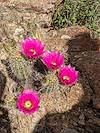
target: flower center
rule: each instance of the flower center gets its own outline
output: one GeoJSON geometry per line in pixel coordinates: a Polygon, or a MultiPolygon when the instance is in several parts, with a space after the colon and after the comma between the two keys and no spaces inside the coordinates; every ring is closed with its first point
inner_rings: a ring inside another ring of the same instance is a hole
{"type": "Polygon", "coordinates": [[[37,52],[33,49],[30,49],[30,53],[31,51],[34,56],[36,53],[37,52]]]}
{"type": "Polygon", "coordinates": [[[70,80],[70,77],[69,76],[65,76],[64,75],[63,80],[68,80],[66,81],[70,80]]]}
{"type": "Polygon", "coordinates": [[[50,63],[54,66],[56,66],[56,63],[54,62],[50,63]]]}
{"type": "Polygon", "coordinates": [[[30,109],[32,106],[32,102],[31,101],[27,101],[24,103],[24,107],[27,109],[30,109]]]}

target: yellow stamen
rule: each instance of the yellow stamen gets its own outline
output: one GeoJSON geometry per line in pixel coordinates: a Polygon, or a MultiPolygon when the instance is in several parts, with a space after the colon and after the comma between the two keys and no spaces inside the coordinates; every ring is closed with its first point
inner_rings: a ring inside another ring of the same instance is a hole
{"type": "Polygon", "coordinates": [[[65,77],[64,75],[63,80],[70,80],[70,77],[66,76],[65,77]]]}
{"type": "Polygon", "coordinates": [[[37,52],[33,49],[30,49],[30,52],[34,53],[32,54],[35,55],[36,53],[37,52]]]}
{"type": "Polygon", "coordinates": [[[24,107],[27,109],[30,109],[32,106],[32,102],[31,101],[27,101],[24,103],[24,107]]]}

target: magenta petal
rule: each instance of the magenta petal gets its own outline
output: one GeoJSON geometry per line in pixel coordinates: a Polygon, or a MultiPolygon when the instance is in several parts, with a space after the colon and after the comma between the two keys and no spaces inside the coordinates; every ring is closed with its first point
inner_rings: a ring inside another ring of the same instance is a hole
{"type": "Polygon", "coordinates": [[[22,54],[23,54],[28,58],[32,59],[33,58],[37,58],[43,54],[44,46],[44,44],[38,40],[36,39],[30,38],[25,39],[23,42],[22,40],[21,46],[21,50],[22,54]]]}
{"type": "Polygon", "coordinates": [[[48,51],[44,53],[41,60],[42,60],[43,63],[51,70],[55,70],[61,67],[61,66],[64,62],[64,56],[58,52],[56,51],[54,51],[50,52],[48,51]]]}
{"type": "Polygon", "coordinates": [[[61,68],[60,69],[58,76],[61,83],[65,84],[66,85],[72,85],[77,82],[78,74],[78,72],[74,70],[76,69],[74,68],[69,65],[68,66],[64,66],[61,68]]]}
{"type": "Polygon", "coordinates": [[[38,110],[39,108],[39,101],[40,103],[39,98],[37,93],[31,90],[24,90],[26,91],[22,91],[24,92],[18,96],[17,101],[17,106],[20,111],[26,114],[31,114],[38,110]],[[25,103],[28,101],[31,105],[27,104],[29,105],[25,106],[25,103]]]}

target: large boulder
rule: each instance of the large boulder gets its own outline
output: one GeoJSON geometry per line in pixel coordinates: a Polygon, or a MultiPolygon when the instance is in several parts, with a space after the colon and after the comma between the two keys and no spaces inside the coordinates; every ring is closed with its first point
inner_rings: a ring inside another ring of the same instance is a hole
{"type": "Polygon", "coordinates": [[[93,103],[96,108],[100,109],[100,88],[99,90],[100,86],[100,52],[92,51],[90,52],[83,52],[79,54],[76,53],[75,55],[75,53],[71,55],[71,58],[72,64],[76,66],[78,70],[82,72],[86,75],[87,81],[88,81],[90,86],[93,91],[93,103]]]}

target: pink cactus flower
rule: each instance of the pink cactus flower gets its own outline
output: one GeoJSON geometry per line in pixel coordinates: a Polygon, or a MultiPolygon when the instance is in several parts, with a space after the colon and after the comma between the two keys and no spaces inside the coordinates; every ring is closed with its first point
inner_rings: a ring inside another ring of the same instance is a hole
{"type": "Polygon", "coordinates": [[[36,92],[35,92],[31,90],[24,90],[23,93],[18,96],[17,103],[17,108],[22,112],[26,114],[31,114],[38,110],[39,108],[39,98],[36,92]]]}
{"type": "Polygon", "coordinates": [[[64,62],[64,56],[58,52],[57,51],[53,51],[51,52],[47,51],[43,53],[45,54],[42,55],[42,62],[51,70],[55,70],[61,67],[61,66],[64,62]]]}
{"type": "Polygon", "coordinates": [[[58,76],[59,79],[61,83],[65,84],[66,85],[72,85],[76,83],[77,82],[78,74],[79,73],[75,70],[76,69],[70,66],[72,65],[67,65],[69,66],[63,66],[60,70],[58,76]]]}
{"type": "Polygon", "coordinates": [[[21,50],[22,54],[31,59],[34,58],[39,58],[37,57],[41,56],[42,52],[43,54],[44,47],[43,43],[36,39],[30,38],[25,39],[24,41],[22,41],[21,45],[22,43],[21,48],[21,50]]]}

